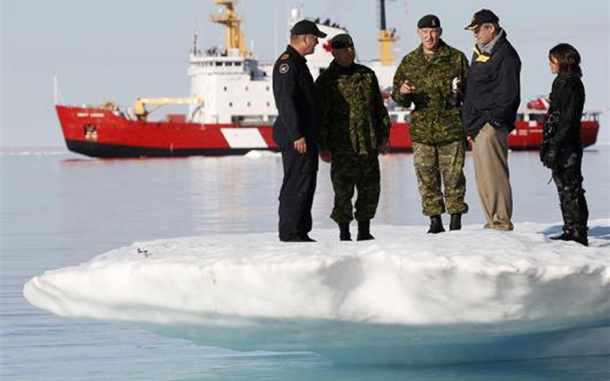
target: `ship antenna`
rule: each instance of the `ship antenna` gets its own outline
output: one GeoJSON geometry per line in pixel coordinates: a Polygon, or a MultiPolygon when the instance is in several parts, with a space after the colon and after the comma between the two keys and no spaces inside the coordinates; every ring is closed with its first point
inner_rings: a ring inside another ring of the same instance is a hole
{"type": "Polygon", "coordinates": [[[380,0],[380,30],[382,31],[386,30],[386,23],[385,4],[385,0],[380,0]]]}
{"type": "Polygon", "coordinates": [[[197,54],[197,41],[198,37],[196,32],[194,32],[194,36],[193,45],[192,54],[195,55],[197,54]]]}
{"type": "Polygon", "coordinates": [[[60,92],[58,76],[55,72],[53,76],[54,92],[54,103],[55,105],[64,104],[63,99],[60,92]]]}

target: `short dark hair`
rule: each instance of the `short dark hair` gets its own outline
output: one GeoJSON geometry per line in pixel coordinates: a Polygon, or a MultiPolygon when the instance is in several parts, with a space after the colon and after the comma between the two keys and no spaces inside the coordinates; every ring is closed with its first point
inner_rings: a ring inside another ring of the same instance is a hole
{"type": "Polygon", "coordinates": [[[581,59],[579,52],[571,45],[566,43],[561,43],[553,47],[549,52],[549,59],[554,58],[557,60],[559,67],[558,74],[566,74],[568,75],[581,73],[580,63],[581,59]]]}

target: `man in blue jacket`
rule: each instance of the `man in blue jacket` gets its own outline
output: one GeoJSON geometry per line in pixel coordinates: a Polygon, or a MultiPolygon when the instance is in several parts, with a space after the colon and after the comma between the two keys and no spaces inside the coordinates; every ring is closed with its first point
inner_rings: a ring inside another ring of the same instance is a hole
{"type": "Polygon", "coordinates": [[[499,18],[490,10],[483,9],[474,14],[473,21],[464,29],[472,31],[477,40],[467,81],[462,109],[462,123],[472,144],[476,183],[486,220],[485,228],[501,230],[512,230],[512,192],[509,179],[508,156],[508,134],[513,130],[520,101],[520,79],[521,61],[516,51],[506,38],[507,34],[499,25],[499,18]]]}
{"type": "Polygon", "coordinates": [[[279,198],[279,240],[285,242],[315,242],[308,234],[312,228],[312,217],[311,212],[316,184],[318,165],[317,137],[320,120],[313,79],[307,66],[305,56],[313,53],[319,38],[323,38],[327,35],[320,31],[314,22],[307,20],[301,20],[295,24],[291,31],[290,43],[274,65],[273,74],[273,90],[278,113],[273,130],[273,140],[281,151],[284,176],[279,198]]]}

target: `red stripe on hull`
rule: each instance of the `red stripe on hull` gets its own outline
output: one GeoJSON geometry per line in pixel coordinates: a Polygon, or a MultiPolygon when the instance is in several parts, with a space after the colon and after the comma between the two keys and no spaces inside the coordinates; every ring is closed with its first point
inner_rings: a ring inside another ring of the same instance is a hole
{"type": "MultiPolygon", "coordinates": [[[[277,150],[272,137],[272,125],[254,126],[242,126],[235,124],[205,124],[158,121],[152,122],[130,120],[111,111],[91,108],[56,106],[64,137],[70,150],[86,155],[96,157],[180,156],[203,155],[239,155],[254,149],[262,149],[277,150]],[[246,128],[257,128],[267,147],[254,146],[250,147],[241,145],[237,148],[231,147],[222,133],[222,129],[241,129],[246,128]]],[[[517,121],[515,130],[509,136],[509,147],[514,150],[529,150],[538,149],[542,139],[542,122],[531,122],[517,121]]],[[[403,152],[412,150],[408,123],[393,123],[390,133],[390,146],[392,152],[403,152]]],[[[583,121],[581,133],[582,142],[585,147],[595,143],[599,127],[598,121],[583,121]]]]}

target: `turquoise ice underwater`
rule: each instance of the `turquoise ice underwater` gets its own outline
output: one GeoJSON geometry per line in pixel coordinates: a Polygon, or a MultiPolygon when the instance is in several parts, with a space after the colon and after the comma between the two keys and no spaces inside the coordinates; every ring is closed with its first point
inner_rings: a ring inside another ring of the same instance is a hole
{"type": "MultiPolygon", "coordinates": [[[[185,236],[217,237],[219,232],[228,237],[262,231],[269,238],[274,230],[277,186],[281,177],[281,165],[276,158],[240,158],[128,161],[101,161],[77,159],[72,155],[59,156],[12,156],[3,158],[3,177],[13,180],[5,183],[3,224],[5,233],[3,268],[6,296],[3,311],[3,374],[12,379],[139,379],[144,375],[150,379],[227,379],[243,377],[273,379],[300,378],[358,379],[450,379],[451,375],[470,379],[509,379],[512,371],[528,379],[599,379],[608,376],[608,357],[589,357],[584,361],[555,360],[401,369],[378,368],[356,371],[348,367],[332,366],[325,358],[311,354],[290,354],[238,353],[195,346],[190,343],[153,335],[124,323],[110,324],[86,320],[61,319],[30,307],[19,294],[25,281],[48,270],[77,265],[107,251],[138,242],[185,236]],[[61,364],[76,363],[75,371],[68,372],[61,364]],[[27,213],[18,214],[18,203],[27,213]],[[159,361],[171,365],[167,367],[158,366],[159,361]],[[42,184],[52,184],[50,189],[43,189],[42,184]]],[[[547,235],[558,231],[559,213],[553,184],[546,185],[547,174],[538,164],[536,154],[511,153],[511,167],[515,197],[515,221],[553,226],[543,232],[547,235]]],[[[419,197],[414,184],[411,155],[392,155],[383,160],[383,196],[376,224],[405,226],[405,231],[424,230],[425,221],[419,212],[419,197]]],[[[595,170],[608,161],[608,148],[601,146],[587,151],[585,159],[585,184],[592,207],[591,220],[608,219],[608,174],[595,170]]],[[[314,232],[329,247],[334,245],[334,227],[326,215],[332,201],[327,169],[322,169],[314,211],[315,223],[314,232]]],[[[481,223],[476,191],[469,189],[470,212],[464,222],[475,227],[481,223]]],[[[592,225],[592,232],[602,246],[607,241],[610,228],[592,225]]],[[[388,238],[384,229],[379,229],[378,240],[388,238]]]]}

